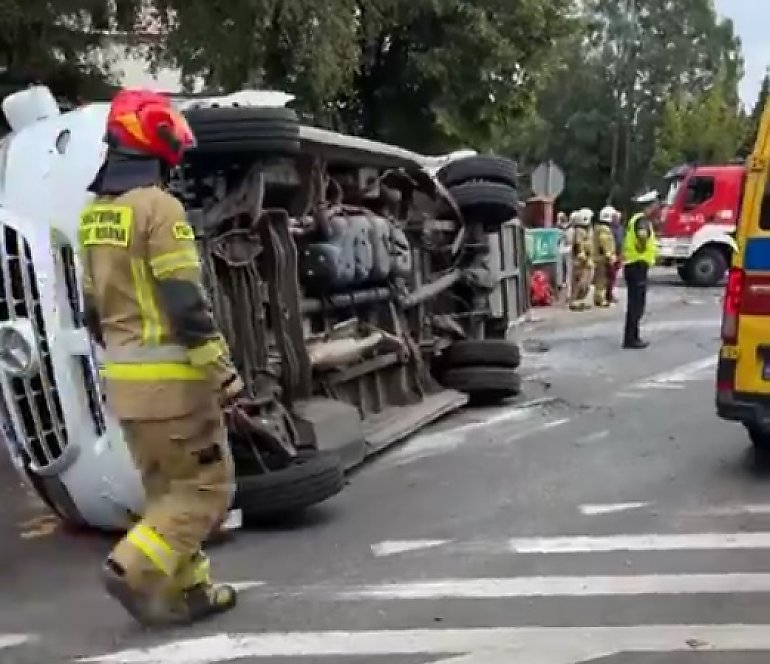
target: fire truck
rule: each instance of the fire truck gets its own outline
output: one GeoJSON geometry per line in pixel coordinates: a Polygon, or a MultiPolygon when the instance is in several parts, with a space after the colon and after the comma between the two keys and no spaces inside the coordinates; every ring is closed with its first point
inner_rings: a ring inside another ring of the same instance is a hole
{"type": "Polygon", "coordinates": [[[675,266],[684,283],[694,286],[714,286],[722,280],[730,264],[732,253],[736,250],[735,235],[744,178],[744,165],[730,164],[709,166],[685,165],[673,169],[664,176],[665,196],[661,231],[659,235],[659,256],[664,265],[675,266]]]}

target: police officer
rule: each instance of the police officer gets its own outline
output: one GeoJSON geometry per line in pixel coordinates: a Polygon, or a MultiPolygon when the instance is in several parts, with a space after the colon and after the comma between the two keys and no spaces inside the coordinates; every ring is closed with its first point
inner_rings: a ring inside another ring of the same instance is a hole
{"type": "Polygon", "coordinates": [[[627,288],[627,305],[623,344],[624,349],[645,349],[649,344],[640,337],[640,322],[645,312],[648,271],[655,264],[657,251],[654,228],[661,206],[657,191],[652,191],[635,199],[636,203],[645,206],[643,212],[636,214],[629,219],[625,230],[623,251],[624,269],[624,277],[627,288]]]}
{"type": "Polygon", "coordinates": [[[164,189],[171,168],[179,164],[185,150],[193,146],[195,138],[187,123],[164,96],[149,91],[123,90],[114,98],[109,111],[106,130],[107,156],[90,189],[96,200],[82,213],[79,230],[87,324],[92,334],[105,351],[104,375],[109,406],[119,420],[128,446],[141,475],[146,494],[145,514],[105,560],[103,575],[107,591],[138,621],[146,625],[185,624],[231,608],[237,603],[235,589],[211,582],[208,560],[200,546],[227,512],[234,490],[233,465],[223,423],[222,405],[233,402],[244,392],[243,383],[231,363],[228,348],[213,319],[210,304],[204,291],[193,229],[186,220],[183,206],[164,189]]]}
{"type": "Polygon", "coordinates": [[[602,308],[611,306],[607,296],[607,290],[616,256],[616,249],[614,237],[611,228],[616,212],[612,206],[606,206],[600,212],[593,229],[594,251],[594,261],[595,267],[593,280],[594,292],[594,305],[602,308]]]}

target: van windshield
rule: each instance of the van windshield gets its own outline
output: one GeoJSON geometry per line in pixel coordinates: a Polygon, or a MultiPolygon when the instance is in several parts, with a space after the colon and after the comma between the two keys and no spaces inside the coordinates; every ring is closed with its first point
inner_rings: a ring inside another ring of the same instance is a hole
{"type": "Polygon", "coordinates": [[[675,177],[666,181],[667,188],[664,200],[664,204],[671,207],[674,203],[677,195],[685,178],[683,177],[675,177]]]}

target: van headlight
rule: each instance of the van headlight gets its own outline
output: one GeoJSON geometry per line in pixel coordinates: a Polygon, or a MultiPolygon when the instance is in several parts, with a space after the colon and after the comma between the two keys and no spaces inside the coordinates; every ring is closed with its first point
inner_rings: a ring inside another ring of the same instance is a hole
{"type": "Polygon", "coordinates": [[[13,378],[24,378],[29,377],[36,373],[39,365],[34,330],[30,320],[16,320],[0,324],[0,369],[13,378]]]}

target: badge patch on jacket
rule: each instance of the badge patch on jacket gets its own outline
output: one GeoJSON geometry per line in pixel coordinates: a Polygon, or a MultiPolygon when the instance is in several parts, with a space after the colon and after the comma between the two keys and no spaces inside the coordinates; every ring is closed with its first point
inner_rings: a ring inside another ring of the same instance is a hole
{"type": "Polygon", "coordinates": [[[185,241],[193,241],[195,238],[194,230],[188,222],[181,221],[174,223],[172,234],[176,240],[185,241]]]}
{"type": "Polygon", "coordinates": [[[81,214],[79,226],[79,243],[83,247],[104,245],[124,248],[128,247],[130,242],[133,219],[133,209],[126,206],[119,206],[98,204],[90,206],[81,214]]]}

